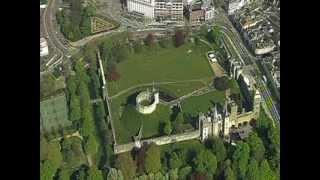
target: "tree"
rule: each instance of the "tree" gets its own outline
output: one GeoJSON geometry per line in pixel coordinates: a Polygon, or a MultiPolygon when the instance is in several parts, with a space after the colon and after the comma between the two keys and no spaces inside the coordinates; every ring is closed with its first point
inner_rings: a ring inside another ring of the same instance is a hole
{"type": "Polygon", "coordinates": [[[144,41],[147,46],[149,47],[153,47],[155,44],[155,38],[153,34],[151,33],[149,33],[145,39],[144,41]]]}
{"type": "Polygon", "coordinates": [[[267,160],[263,160],[261,163],[260,168],[260,174],[261,180],[275,180],[277,179],[275,175],[271,169],[267,160]]]}
{"type": "Polygon", "coordinates": [[[111,81],[116,81],[120,79],[120,75],[117,71],[113,70],[114,71],[109,72],[107,77],[109,77],[107,79],[111,81]]]}
{"type": "Polygon", "coordinates": [[[216,156],[218,162],[220,162],[224,160],[227,156],[227,153],[224,145],[222,140],[220,138],[210,137],[206,142],[207,145],[209,149],[213,150],[212,151],[216,156]]]}
{"type": "Polygon", "coordinates": [[[145,161],[145,165],[144,163],[145,169],[145,171],[148,173],[154,173],[158,172],[161,168],[160,151],[159,147],[155,144],[151,143],[146,152],[145,161]]]}
{"type": "Polygon", "coordinates": [[[163,39],[159,40],[159,46],[163,48],[168,48],[172,43],[172,41],[167,39],[163,39]]]}
{"type": "Polygon", "coordinates": [[[70,98],[70,111],[69,116],[70,114],[70,120],[73,121],[79,120],[81,117],[80,99],[80,97],[76,95],[71,95],[70,98]]]}
{"type": "Polygon", "coordinates": [[[119,40],[114,42],[112,47],[111,50],[111,55],[116,62],[119,63],[123,61],[127,60],[127,59],[129,55],[129,48],[121,42],[119,40]]]}
{"type": "Polygon", "coordinates": [[[192,167],[190,166],[186,166],[182,168],[179,170],[179,175],[180,179],[187,179],[188,175],[189,176],[192,171],[192,167]]]}
{"type": "Polygon", "coordinates": [[[182,30],[176,30],[175,32],[174,39],[176,48],[177,47],[178,47],[184,44],[185,38],[185,36],[182,30]]]}
{"type": "Polygon", "coordinates": [[[72,75],[68,77],[67,80],[67,90],[68,92],[70,97],[75,94],[76,94],[76,89],[77,91],[78,84],[76,76],[72,76],[72,75]]]}
{"type": "Polygon", "coordinates": [[[93,119],[91,111],[88,109],[83,109],[82,118],[82,123],[81,134],[86,137],[87,137],[93,133],[95,133],[94,119],[93,119]]]}
{"type": "Polygon", "coordinates": [[[87,138],[85,145],[85,150],[86,148],[87,153],[93,155],[98,152],[98,144],[94,135],[90,134],[87,138]]]}
{"type": "Polygon", "coordinates": [[[58,175],[58,180],[70,180],[71,178],[70,179],[71,175],[71,172],[65,168],[61,168],[58,175]]]}
{"type": "Polygon", "coordinates": [[[83,15],[82,16],[81,21],[79,27],[80,31],[82,35],[82,37],[87,36],[89,36],[91,33],[91,21],[90,17],[86,14],[85,14],[83,15]]]}
{"type": "Polygon", "coordinates": [[[193,164],[194,162],[196,172],[203,173],[205,173],[212,176],[213,174],[214,176],[217,166],[217,161],[215,155],[213,154],[208,150],[203,150],[198,153],[193,161],[193,164]]]}
{"type": "Polygon", "coordinates": [[[224,172],[224,179],[227,180],[236,180],[237,179],[231,167],[227,167],[224,172]]]}
{"type": "Polygon", "coordinates": [[[115,167],[123,172],[125,172],[124,175],[124,179],[126,180],[130,180],[134,178],[136,174],[136,170],[137,168],[135,163],[132,158],[130,153],[122,153],[118,155],[117,154],[116,164],[115,162],[115,167]]]}
{"type": "Polygon", "coordinates": [[[183,115],[182,113],[178,113],[174,121],[173,125],[173,129],[174,133],[182,133],[183,131],[183,126],[184,120],[183,115]]]}
{"type": "Polygon", "coordinates": [[[93,167],[92,165],[88,171],[88,179],[86,180],[103,180],[103,176],[101,171],[99,170],[98,169],[94,164],[93,167]]]}
{"type": "Polygon", "coordinates": [[[259,170],[258,163],[255,159],[251,159],[249,164],[248,167],[247,173],[246,177],[248,177],[245,179],[252,180],[259,180],[260,178],[260,174],[259,170]]]}
{"type": "Polygon", "coordinates": [[[229,88],[228,80],[227,77],[223,76],[224,77],[216,77],[214,80],[214,86],[217,90],[222,91],[223,91],[229,88]]]}
{"type": "Polygon", "coordinates": [[[206,36],[208,32],[208,25],[205,24],[201,26],[200,29],[200,34],[204,36],[206,36]]]}
{"type": "Polygon", "coordinates": [[[137,54],[141,52],[142,52],[143,49],[142,42],[139,40],[135,41],[133,43],[133,48],[135,53],[137,54]]]}
{"type": "Polygon", "coordinates": [[[175,169],[171,169],[169,172],[169,179],[172,180],[178,180],[179,176],[178,175],[178,169],[177,168],[175,169]]]}
{"type": "Polygon", "coordinates": [[[51,161],[46,160],[42,163],[40,163],[40,178],[41,180],[52,179],[57,169],[54,166],[51,161]]]}
{"type": "Polygon", "coordinates": [[[248,138],[247,141],[250,147],[250,149],[251,157],[255,158],[258,162],[262,161],[264,159],[265,149],[262,141],[258,136],[256,133],[252,133],[248,138]]]}
{"type": "Polygon", "coordinates": [[[147,146],[146,144],[143,144],[141,148],[140,148],[136,154],[137,166],[137,171],[140,175],[143,174],[145,167],[145,161],[147,146]]]}
{"type": "Polygon", "coordinates": [[[71,177],[71,179],[73,175],[76,175],[77,178],[75,179],[80,180],[87,180],[87,176],[86,169],[85,169],[81,167],[80,168],[80,169],[74,173],[73,174],[71,177]]]}
{"type": "Polygon", "coordinates": [[[107,179],[110,180],[123,180],[123,175],[121,171],[114,168],[111,168],[108,173],[107,175],[107,179]]]}
{"type": "Polygon", "coordinates": [[[167,135],[170,135],[172,130],[171,123],[169,120],[166,120],[164,123],[163,129],[163,133],[167,135]]]}
{"type": "Polygon", "coordinates": [[[218,27],[214,27],[214,28],[210,30],[207,34],[207,38],[209,42],[217,44],[219,47],[221,38],[221,33],[218,27]]]}
{"type": "Polygon", "coordinates": [[[183,164],[181,157],[180,158],[176,152],[174,152],[170,154],[169,165],[170,169],[174,169],[177,168],[179,169],[183,164]]]}
{"type": "Polygon", "coordinates": [[[249,162],[250,149],[248,144],[240,141],[237,145],[235,150],[232,156],[233,160],[233,168],[237,173],[239,177],[244,178],[247,170],[248,160],[249,162]]]}
{"type": "Polygon", "coordinates": [[[268,134],[268,138],[270,143],[269,147],[270,159],[270,164],[273,169],[277,169],[279,167],[280,161],[280,129],[277,125],[277,127],[273,127],[271,123],[269,126],[268,134]]]}

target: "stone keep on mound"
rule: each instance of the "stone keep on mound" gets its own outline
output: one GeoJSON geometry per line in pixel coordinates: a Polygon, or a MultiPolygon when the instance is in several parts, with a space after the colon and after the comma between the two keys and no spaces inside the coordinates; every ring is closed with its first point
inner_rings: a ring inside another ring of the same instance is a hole
{"type": "Polygon", "coordinates": [[[156,110],[156,107],[159,102],[159,93],[153,90],[153,91],[146,90],[148,91],[143,91],[138,94],[136,98],[136,107],[137,111],[143,114],[150,114],[156,110]]]}

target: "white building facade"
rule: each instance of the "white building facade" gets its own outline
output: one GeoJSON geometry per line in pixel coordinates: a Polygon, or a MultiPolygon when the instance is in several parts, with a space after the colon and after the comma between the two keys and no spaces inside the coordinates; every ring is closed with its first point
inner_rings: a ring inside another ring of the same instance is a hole
{"type": "Polygon", "coordinates": [[[40,38],[40,57],[47,56],[49,53],[47,42],[45,38],[40,38]]]}
{"type": "Polygon", "coordinates": [[[169,21],[176,22],[183,22],[183,0],[127,0],[127,8],[129,13],[136,13],[140,14],[145,17],[154,20],[162,22],[164,21],[171,22],[169,21]]]}
{"type": "Polygon", "coordinates": [[[248,0],[229,0],[228,13],[228,14],[232,14],[237,10],[241,8],[249,2],[248,0]]]}
{"type": "Polygon", "coordinates": [[[155,0],[127,0],[127,4],[128,12],[132,12],[139,13],[148,18],[154,18],[155,0]]]}

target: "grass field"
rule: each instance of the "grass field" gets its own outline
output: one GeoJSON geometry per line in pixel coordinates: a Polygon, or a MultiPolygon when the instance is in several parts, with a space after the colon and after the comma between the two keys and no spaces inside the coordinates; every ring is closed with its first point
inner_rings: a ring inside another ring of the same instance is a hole
{"type": "Polygon", "coordinates": [[[189,113],[193,116],[197,116],[199,112],[206,112],[211,108],[213,107],[213,103],[218,103],[221,105],[223,105],[225,100],[225,92],[223,91],[214,91],[207,94],[199,96],[191,97],[182,102],[182,107],[183,113],[189,113]]]}
{"type": "Polygon", "coordinates": [[[126,61],[121,62],[118,66],[118,70],[121,76],[119,80],[115,82],[110,82],[108,87],[110,95],[111,96],[121,91],[133,86],[145,83],[159,82],[174,81],[208,78],[212,78],[214,74],[210,68],[209,63],[206,59],[205,54],[206,51],[209,50],[207,47],[199,45],[196,49],[193,44],[189,43],[177,48],[158,48],[155,50],[144,50],[138,54],[131,53],[126,61]],[[191,53],[187,53],[188,49],[193,51],[191,53]]]}
{"type": "Polygon", "coordinates": [[[119,80],[115,82],[108,82],[109,96],[120,95],[112,98],[111,104],[112,118],[116,136],[117,143],[121,144],[132,141],[132,137],[138,133],[142,121],[143,123],[143,139],[160,135],[160,125],[162,121],[170,119],[171,112],[170,107],[162,105],[158,105],[156,111],[149,115],[143,115],[137,112],[134,106],[133,106],[137,92],[152,87],[149,86],[136,87],[148,83],[166,82],[185,81],[172,84],[165,84],[155,85],[156,88],[177,97],[182,96],[207,85],[212,82],[214,75],[206,58],[205,54],[209,49],[205,46],[199,44],[196,48],[192,43],[188,43],[178,48],[172,47],[165,48],[157,47],[151,50],[146,48],[138,54],[130,53],[128,59],[118,64],[117,68],[121,76],[119,80]],[[187,54],[188,49],[193,51],[187,54]],[[200,81],[188,81],[196,79],[200,81]]]}
{"type": "Polygon", "coordinates": [[[126,106],[121,117],[118,121],[114,121],[114,126],[116,130],[117,136],[117,142],[120,143],[125,143],[131,141],[133,136],[137,135],[138,132],[142,122],[143,124],[143,132],[142,134],[143,138],[147,138],[160,135],[159,133],[160,127],[161,122],[170,118],[170,113],[171,115],[170,109],[168,106],[160,105],[158,105],[156,111],[151,114],[147,115],[140,114],[135,108],[133,105],[129,105],[127,106],[126,106]]]}

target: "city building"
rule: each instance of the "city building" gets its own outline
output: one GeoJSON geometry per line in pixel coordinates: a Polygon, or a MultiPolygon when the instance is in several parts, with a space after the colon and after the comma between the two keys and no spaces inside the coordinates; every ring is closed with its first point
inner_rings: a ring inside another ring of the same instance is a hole
{"type": "Polygon", "coordinates": [[[189,14],[188,12],[189,20],[190,24],[193,26],[201,25],[203,23],[209,21],[213,19],[215,10],[211,1],[205,0],[186,6],[186,9],[189,9],[189,14]]]}
{"type": "Polygon", "coordinates": [[[47,56],[49,53],[47,42],[45,38],[40,38],[40,57],[47,56]]]}
{"type": "Polygon", "coordinates": [[[169,23],[174,22],[183,22],[183,4],[182,0],[156,0],[155,4],[154,15],[156,21],[161,22],[165,22],[169,23]]]}
{"type": "Polygon", "coordinates": [[[205,9],[204,11],[201,7],[201,4],[197,3],[199,4],[195,4],[191,6],[189,14],[189,20],[191,25],[194,26],[201,25],[205,20],[205,9]]]}
{"type": "Polygon", "coordinates": [[[228,5],[228,14],[232,14],[237,10],[241,8],[248,3],[248,0],[229,0],[228,5]]]}
{"type": "Polygon", "coordinates": [[[256,55],[260,55],[267,54],[275,50],[278,45],[279,34],[279,30],[272,25],[275,24],[270,22],[270,13],[268,9],[263,10],[261,7],[256,7],[248,5],[244,8],[240,9],[232,15],[233,21],[236,27],[240,32],[243,36],[245,41],[252,49],[256,55]]]}
{"type": "Polygon", "coordinates": [[[154,18],[154,14],[155,0],[127,0],[127,8],[128,12],[132,12],[135,13],[140,14],[145,17],[153,19],[154,18]]]}
{"type": "Polygon", "coordinates": [[[175,22],[183,22],[183,1],[181,0],[127,0],[127,8],[129,13],[140,14],[140,16],[151,19],[153,21],[168,23],[175,22]]]}

